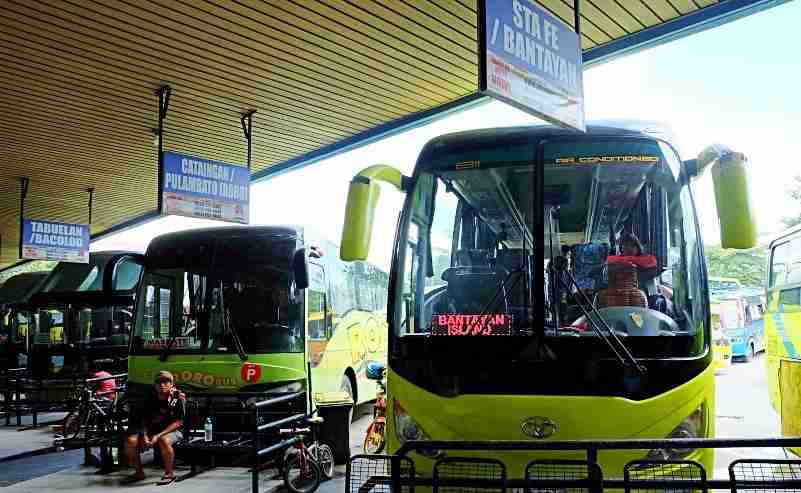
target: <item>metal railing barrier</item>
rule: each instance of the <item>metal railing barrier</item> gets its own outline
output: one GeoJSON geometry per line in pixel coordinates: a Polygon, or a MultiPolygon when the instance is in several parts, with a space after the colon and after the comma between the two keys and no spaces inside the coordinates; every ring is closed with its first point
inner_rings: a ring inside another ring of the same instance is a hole
{"type": "Polygon", "coordinates": [[[386,493],[393,492],[412,493],[415,488],[430,488],[435,492],[504,492],[511,489],[526,491],[577,491],[600,492],[606,489],[621,489],[627,492],[660,490],[681,491],[724,489],[731,491],[774,491],[801,492],[801,459],[764,459],[742,458],[729,464],[728,478],[711,478],[702,464],[688,460],[672,460],[638,459],[629,461],[621,470],[604,470],[598,460],[598,452],[625,450],[751,448],[778,447],[788,448],[801,446],[801,438],[770,438],[752,439],[700,439],[525,441],[408,441],[393,455],[358,455],[351,458],[346,470],[346,493],[386,493]],[[507,464],[498,459],[498,452],[515,452],[515,462],[526,452],[533,453],[523,470],[510,470],[507,464]],[[555,459],[547,457],[549,451],[564,457],[565,451],[582,452],[585,458],[555,459]],[[420,467],[415,466],[415,458],[425,457],[426,473],[420,475],[420,467]],[[470,452],[470,457],[460,457],[459,453],[470,452]],[[487,453],[487,458],[477,456],[476,452],[487,453]]]}
{"type": "Polygon", "coordinates": [[[259,475],[265,457],[282,450],[296,443],[300,437],[280,438],[278,432],[279,427],[302,421],[306,418],[306,391],[269,395],[262,393],[212,393],[200,392],[187,394],[187,414],[184,421],[183,438],[175,445],[176,451],[190,466],[190,471],[177,480],[182,481],[198,475],[215,467],[218,460],[225,458],[232,459],[234,464],[250,464],[252,490],[257,493],[259,489],[259,475]],[[214,429],[211,442],[203,438],[203,424],[206,418],[212,418],[214,429]],[[220,422],[227,419],[227,426],[219,427],[220,422]]]}

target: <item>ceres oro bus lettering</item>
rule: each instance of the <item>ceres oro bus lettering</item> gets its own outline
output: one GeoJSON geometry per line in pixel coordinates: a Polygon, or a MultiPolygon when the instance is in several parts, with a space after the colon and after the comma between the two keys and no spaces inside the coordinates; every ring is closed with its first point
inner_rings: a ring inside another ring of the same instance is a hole
{"type": "Polygon", "coordinates": [[[199,384],[207,386],[230,387],[238,386],[239,385],[236,379],[231,377],[222,377],[195,371],[185,370],[176,373],[176,380],[180,383],[188,383],[199,384]]]}

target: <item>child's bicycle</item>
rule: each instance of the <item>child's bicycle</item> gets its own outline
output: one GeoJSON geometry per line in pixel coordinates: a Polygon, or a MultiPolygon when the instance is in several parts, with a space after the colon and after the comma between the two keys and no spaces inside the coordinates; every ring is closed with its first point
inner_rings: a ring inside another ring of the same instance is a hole
{"type": "Polygon", "coordinates": [[[334,463],[333,453],[330,446],[317,440],[317,428],[323,421],[323,417],[309,417],[305,422],[311,426],[306,428],[279,429],[279,434],[293,436],[301,435],[303,437],[311,435],[311,443],[307,446],[304,439],[300,441],[287,449],[284,455],[283,466],[283,477],[285,486],[291,491],[297,493],[313,493],[319,485],[321,479],[329,479],[333,477],[334,463]]]}

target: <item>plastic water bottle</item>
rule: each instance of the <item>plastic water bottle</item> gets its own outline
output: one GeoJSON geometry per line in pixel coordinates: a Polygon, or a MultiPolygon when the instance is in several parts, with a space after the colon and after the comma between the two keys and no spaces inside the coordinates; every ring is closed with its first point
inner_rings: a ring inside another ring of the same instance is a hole
{"type": "Polygon", "coordinates": [[[212,440],[213,427],[211,418],[207,417],[204,424],[204,441],[207,442],[211,442],[212,440]]]}

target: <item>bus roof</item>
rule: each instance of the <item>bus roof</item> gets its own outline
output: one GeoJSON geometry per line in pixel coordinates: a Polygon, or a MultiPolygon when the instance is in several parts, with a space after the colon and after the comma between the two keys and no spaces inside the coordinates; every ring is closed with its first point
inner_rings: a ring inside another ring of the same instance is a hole
{"type": "Polygon", "coordinates": [[[496,146],[504,141],[532,140],[560,136],[574,136],[578,138],[589,136],[600,136],[641,137],[664,140],[679,151],[675,135],[668,125],[654,121],[634,120],[601,120],[588,122],[586,134],[552,125],[534,125],[511,127],[502,127],[464,131],[447,134],[437,137],[429,141],[421,152],[418,163],[424,163],[430,154],[435,153],[440,154],[450,147],[458,148],[467,145],[478,145],[485,143],[496,146]]]}
{"type": "Polygon", "coordinates": [[[27,301],[30,297],[43,283],[50,272],[44,271],[39,272],[30,272],[18,274],[10,278],[0,286],[0,304],[17,303],[22,303],[27,301]]]}
{"type": "Polygon", "coordinates": [[[165,245],[175,242],[180,242],[190,240],[205,241],[217,238],[231,238],[240,236],[244,234],[252,235],[279,236],[294,238],[302,236],[303,228],[296,226],[246,226],[227,226],[193,229],[178,231],[165,234],[158,236],[152,240],[148,247],[146,255],[150,255],[155,250],[163,249],[165,245]]]}

